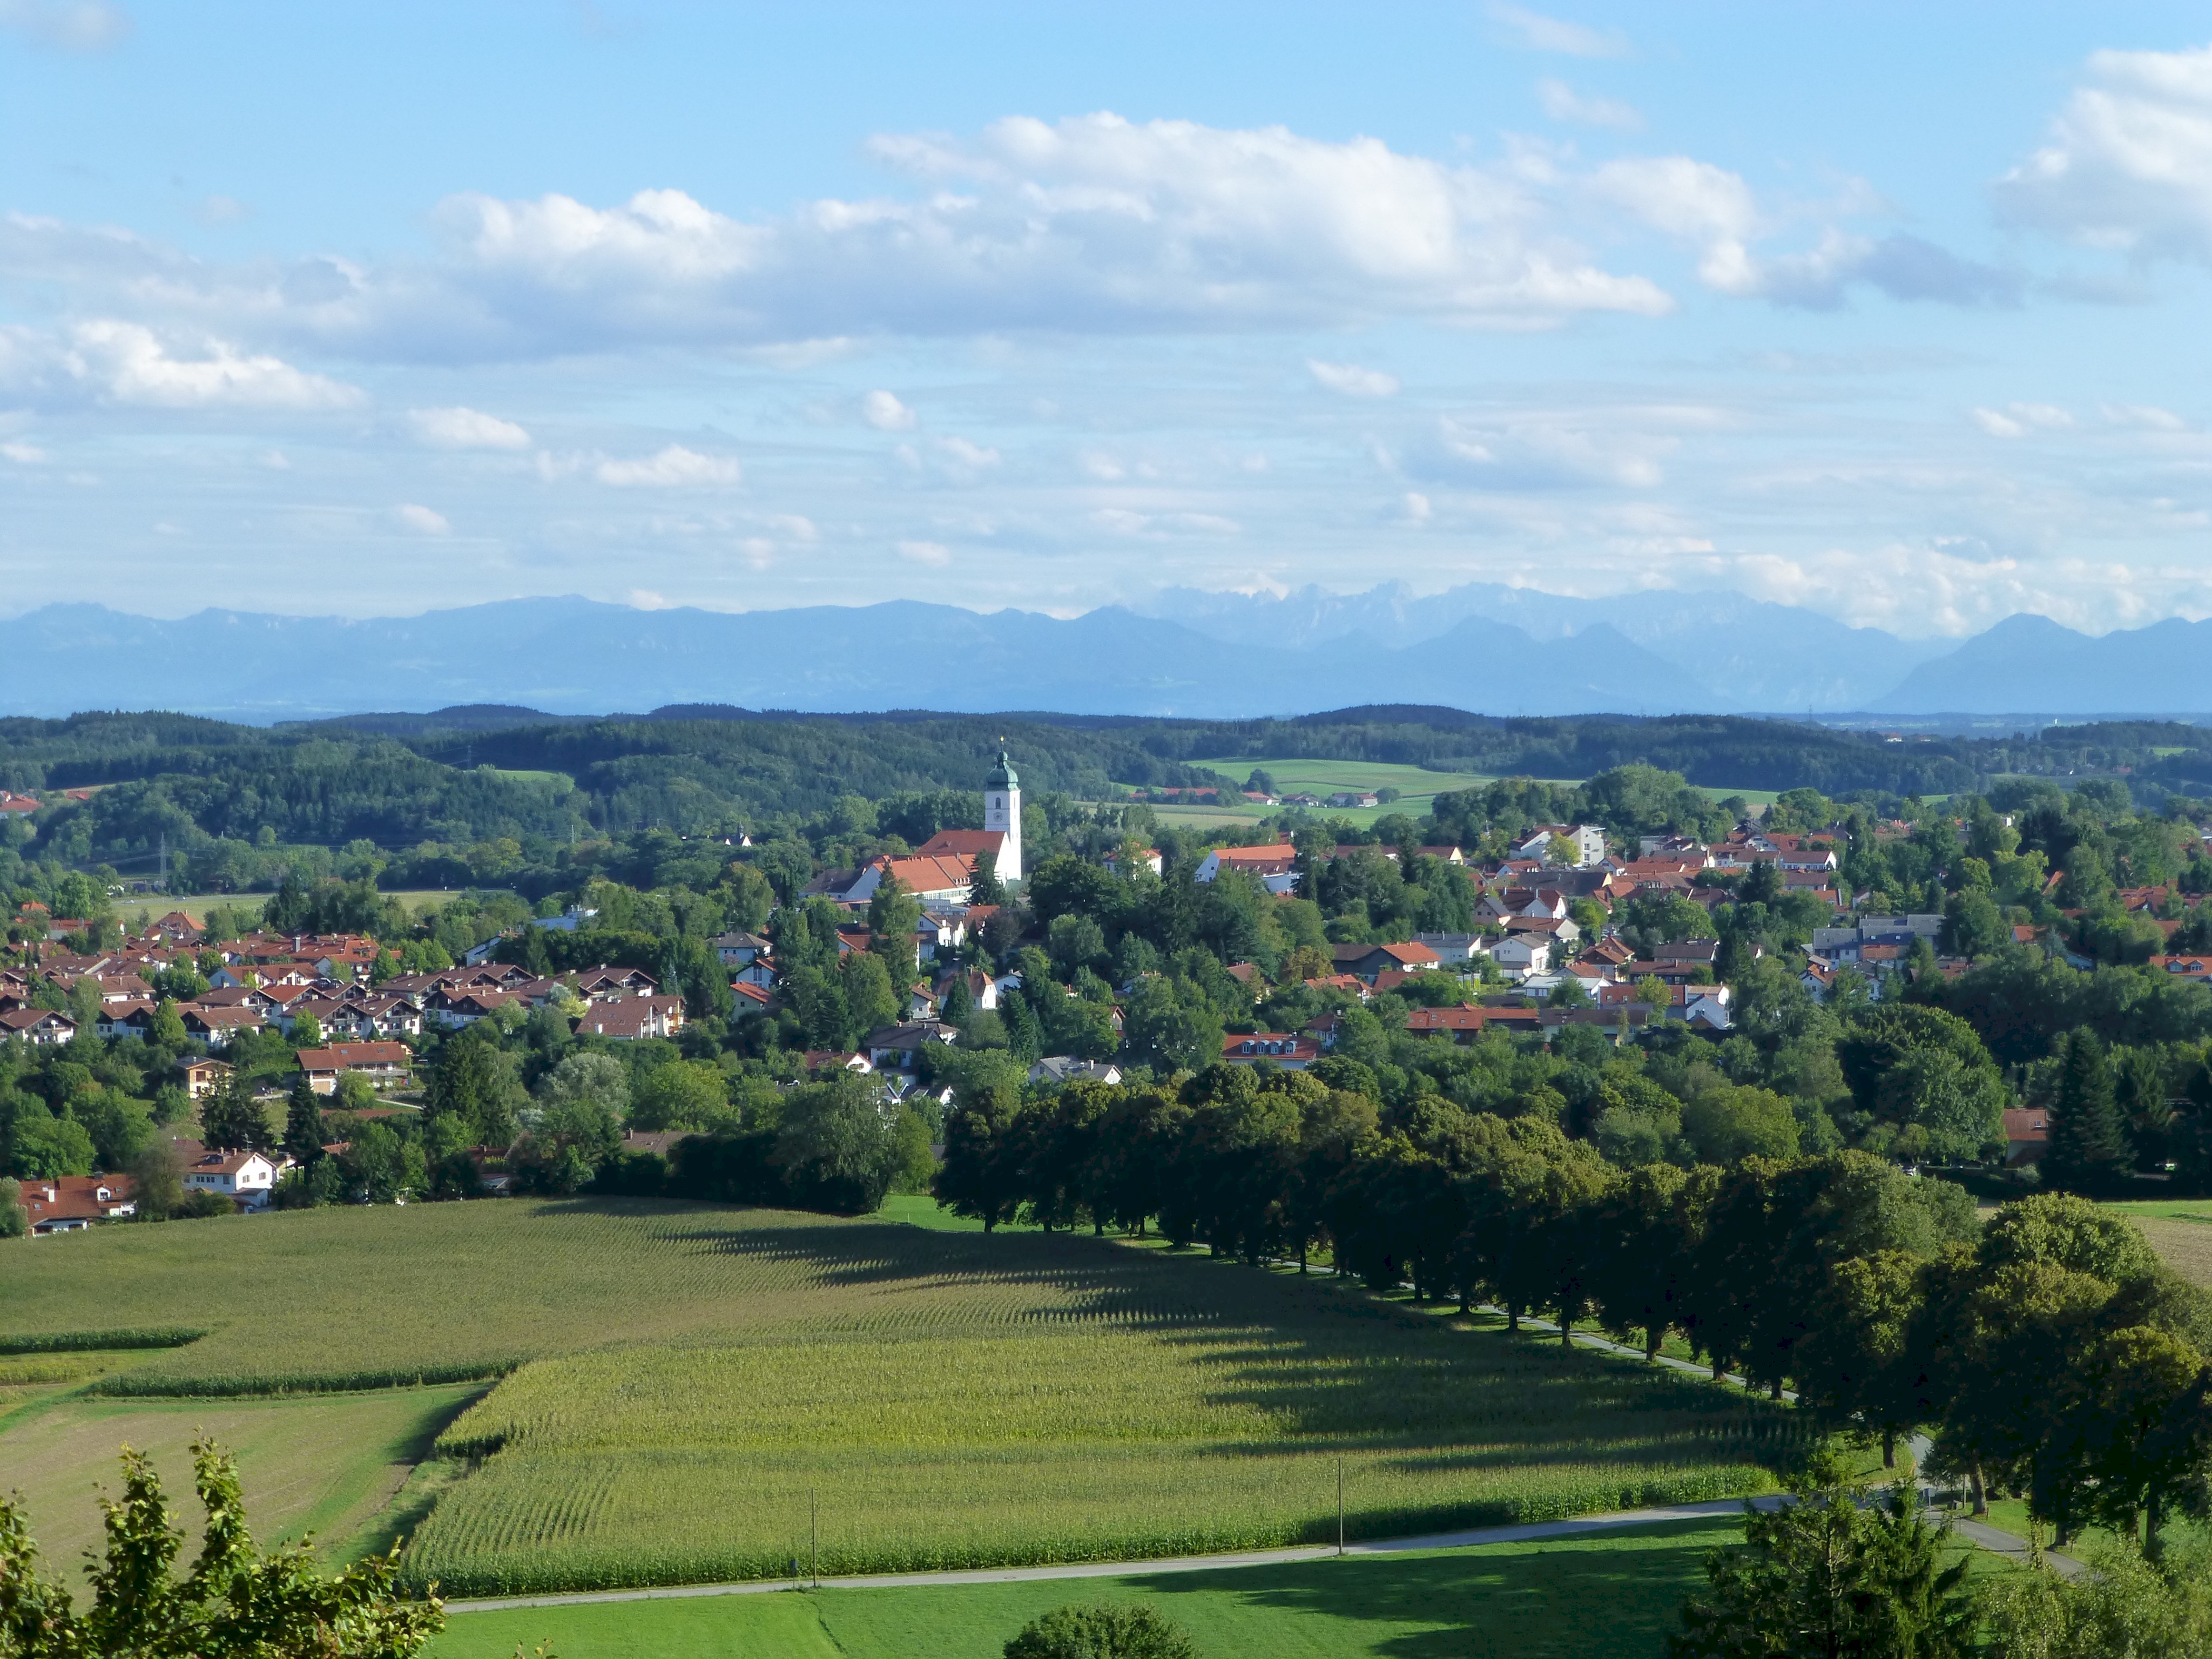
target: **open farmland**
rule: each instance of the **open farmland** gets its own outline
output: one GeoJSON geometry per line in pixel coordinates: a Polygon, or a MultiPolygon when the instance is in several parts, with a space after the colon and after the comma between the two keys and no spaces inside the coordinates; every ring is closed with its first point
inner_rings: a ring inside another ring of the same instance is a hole
{"type": "Polygon", "coordinates": [[[2118,1203],[2108,1206],[2131,1217],[2163,1261],[2182,1277],[2198,1285],[2212,1288],[2212,1200],[2198,1199],[2118,1203]]]}
{"type": "Polygon", "coordinates": [[[410,1552],[410,1577],[465,1594],[778,1575],[807,1547],[810,1495],[818,1510],[823,1571],[1131,1557],[1308,1540],[1334,1534],[1339,1457],[1355,1537],[1755,1491],[1784,1422],[1770,1407],[1698,1382],[1379,1306],[1319,1282],[1070,1236],[936,1231],[876,1221],[637,1202],[574,1200],[333,1210],[100,1232],[9,1249],[10,1304],[21,1331],[68,1330],[94,1305],[119,1325],[143,1325],[189,1304],[211,1334],[88,1384],[104,1397],[218,1396],[512,1374],[440,1437],[447,1480],[410,1552]]]}

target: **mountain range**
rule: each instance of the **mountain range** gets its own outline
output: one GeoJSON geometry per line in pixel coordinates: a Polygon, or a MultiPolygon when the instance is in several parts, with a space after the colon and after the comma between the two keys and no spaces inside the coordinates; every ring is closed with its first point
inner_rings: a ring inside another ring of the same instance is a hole
{"type": "Polygon", "coordinates": [[[1723,712],[2085,715],[2212,711],[2182,668],[2212,637],[2212,623],[2176,620],[2093,638],[2039,617],[2016,616],[1966,641],[1914,641],[1735,594],[1657,592],[1594,600],[1473,583],[1440,595],[1416,596],[1397,584],[1347,596],[1310,588],[1278,597],[1168,590],[1139,611],[1109,606],[1068,620],[1006,609],[992,614],[912,601],[730,613],[683,608],[642,611],[571,598],[517,599],[393,618],[293,617],[214,609],[173,621],[138,617],[93,604],[52,605],[0,623],[0,714],[52,716],[88,708],[164,708],[257,722],[486,702],[576,714],[695,702],[809,713],[922,708],[1246,718],[1381,703],[1432,703],[1494,714],[1723,712]]]}

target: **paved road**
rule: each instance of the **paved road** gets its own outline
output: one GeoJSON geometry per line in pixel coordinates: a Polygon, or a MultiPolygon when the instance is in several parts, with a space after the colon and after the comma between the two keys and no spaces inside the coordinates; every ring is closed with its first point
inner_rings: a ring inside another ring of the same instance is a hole
{"type": "MultiPolygon", "coordinates": [[[[826,1578],[820,1581],[824,1587],[864,1589],[1011,1583],[1227,1570],[1323,1559],[1337,1555],[1335,1546],[1321,1545],[1236,1553],[1143,1560],[826,1578]]],[[[1439,1550],[1575,1536],[1630,1527],[1692,1520],[1723,1519],[1741,1513],[1742,1499],[1729,1499],[1568,1519],[1347,1544],[1343,1553],[1356,1556],[1439,1550]]],[[[787,1589],[793,1581],[779,1580],[447,1601],[448,1613],[765,1593],[787,1589]]],[[[1770,1508],[1785,1500],[1770,1497],[1753,1501],[1770,1508]]]]}

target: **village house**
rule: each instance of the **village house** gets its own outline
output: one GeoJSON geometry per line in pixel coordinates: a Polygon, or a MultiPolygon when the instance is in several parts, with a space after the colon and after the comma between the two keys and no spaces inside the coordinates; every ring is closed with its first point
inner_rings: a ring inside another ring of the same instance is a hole
{"type": "Polygon", "coordinates": [[[1224,1039],[1222,1058],[1230,1064],[1252,1065],[1264,1060],[1291,1071],[1304,1071],[1322,1057],[1320,1042],[1311,1036],[1276,1033],[1256,1033],[1243,1035],[1231,1035],[1224,1039]]]}
{"type": "Polygon", "coordinates": [[[55,1012],[32,1007],[19,1007],[0,1013],[0,1040],[16,1039],[38,1046],[57,1046],[68,1043],[76,1036],[77,1025],[69,1017],[55,1012]]]}
{"type": "Polygon", "coordinates": [[[671,1037],[682,1030],[685,1020],[684,999],[677,996],[632,995],[617,1000],[594,1001],[587,1006],[576,1028],[577,1034],[599,1036],[619,1042],[671,1037]]]}
{"type": "Polygon", "coordinates": [[[103,1222],[130,1218],[136,1213],[136,1183],[127,1176],[103,1175],[33,1178],[21,1182],[17,1203],[28,1217],[29,1232],[33,1237],[82,1231],[103,1222]]]}
{"type": "Polygon", "coordinates": [[[341,1076],[349,1073],[362,1075],[378,1090],[392,1088],[407,1079],[412,1054],[403,1042],[387,1041],[331,1044],[324,1048],[300,1048],[297,1060],[313,1090],[319,1094],[335,1094],[341,1076]]]}
{"type": "Polygon", "coordinates": [[[1336,970],[1372,982],[1379,974],[1390,971],[1412,972],[1437,969],[1441,965],[1437,951],[1418,942],[1382,945],[1338,945],[1333,948],[1333,962],[1336,970]]]}
{"type": "Polygon", "coordinates": [[[198,1059],[188,1063],[182,1068],[187,1097],[195,1102],[207,1098],[219,1091],[225,1085],[234,1069],[228,1062],[210,1059],[198,1059]]]}
{"type": "Polygon", "coordinates": [[[1224,871],[1240,872],[1257,878],[1268,892],[1280,894],[1293,891],[1297,884],[1297,853],[1293,845],[1287,841],[1249,847],[1223,847],[1209,852],[1194,871],[1194,880],[1211,884],[1224,871]]]}
{"type": "Polygon", "coordinates": [[[241,1213],[266,1208],[281,1167],[269,1156],[253,1151],[224,1152],[210,1150],[186,1163],[183,1183],[188,1190],[213,1193],[230,1200],[241,1213]]]}

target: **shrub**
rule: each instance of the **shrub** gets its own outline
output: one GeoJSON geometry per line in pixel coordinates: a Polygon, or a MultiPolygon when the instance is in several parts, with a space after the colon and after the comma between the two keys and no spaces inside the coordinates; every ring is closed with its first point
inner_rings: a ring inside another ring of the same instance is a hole
{"type": "Polygon", "coordinates": [[[1036,1619],[1004,1645],[1005,1659],[1194,1659],[1196,1650],[1187,1632],[1147,1604],[1066,1605],[1036,1619]]]}

